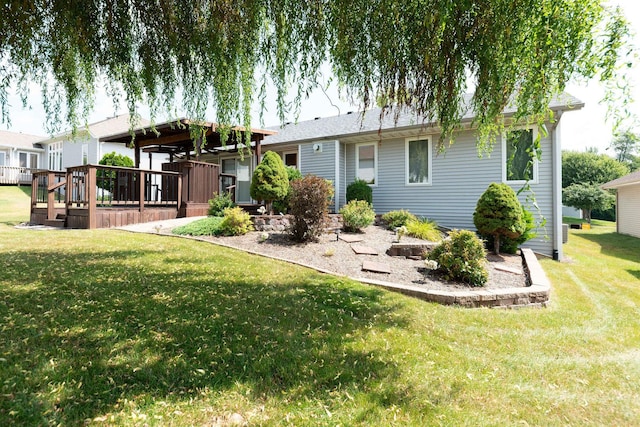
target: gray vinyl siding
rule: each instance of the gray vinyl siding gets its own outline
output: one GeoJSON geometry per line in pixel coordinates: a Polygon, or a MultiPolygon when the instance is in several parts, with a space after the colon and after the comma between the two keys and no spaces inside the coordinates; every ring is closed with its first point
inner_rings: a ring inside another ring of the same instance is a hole
{"type": "MultiPolygon", "coordinates": [[[[330,180],[334,183],[336,182],[336,146],[338,145],[335,140],[328,141],[318,141],[300,144],[299,156],[300,170],[303,175],[312,174],[330,180]],[[316,152],[313,149],[314,144],[322,144],[322,152],[316,152]]],[[[330,208],[334,208],[332,203],[330,208]]]]}
{"type": "Polygon", "coordinates": [[[346,167],[347,163],[346,159],[347,145],[343,143],[339,143],[339,148],[340,152],[339,159],[339,165],[338,172],[340,177],[339,182],[340,182],[339,197],[338,199],[339,203],[339,207],[343,206],[346,202],[346,190],[347,182],[346,167]]]}
{"type": "MultiPolygon", "coordinates": [[[[425,216],[448,228],[461,228],[474,230],[473,214],[478,199],[491,182],[502,182],[502,166],[501,145],[498,140],[490,154],[479,158],[476,143],[475,132],[467,131],[456,135],[455,143],[447,149],[445,153],[437,154],[433,140],[431,185],[421,186],[409,186],[405,184],[405,138],[383,140],[378,146],[378,176],[377,185],[373,186],[373,202],[376,213],[381,214],[392,210],[405,209],[419,216],[425,216]]],[[[538,183],[531,186],[542,215],[549,220],[545,228],[538,231],[539,237],[524,245],[540,253],[551,255],[553,251],[551,238],[553,234],[552,213],[552,197],[551,142],[549,138],[542,141],[543,160],[538,167],[538,183]]],[[[346,147],[346,185],[354,181],[355,174],[355,145],[351,144],[346,147]]],[[[541,216],[526,199],[528,192],[524,192],[519,197],[522,203],[537,217],[541,216]]],[[[518,191],[522,184],[515,184],[511,187],[518,191]]]]}

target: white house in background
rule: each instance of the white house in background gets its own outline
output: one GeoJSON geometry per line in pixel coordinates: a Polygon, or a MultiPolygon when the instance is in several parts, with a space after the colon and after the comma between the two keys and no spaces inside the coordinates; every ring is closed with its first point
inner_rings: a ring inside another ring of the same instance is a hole
{"type": "Polygon", "coordinates": [[[640,238],[640,171],[637,171],[602,185],[602,189],[613,189],[617,190],[616,199],[616,215],[617,233],[629,235],[640,238]]]}
{"type": "Polygon", "coordinates": [[[40,143],[45,137],[39,136],[0,130],[0,184],[8,184],[12,185],[21,184],[31,184],[31,172],[35,170],[46,168],[45,155],[45,151],[40,143]]]}
{"type": "MultiPolygon", "coordinates": [[[[303,175],[312,174],[332,180],[335,191],[334,212],[345,204],[346,187],[358,178],[368,181],[373,191],[373,206],[377,214],[404,208],[417,215],[428,217],[444,227],[474,229],[473,213],[480,196],[492,182],[505,182],[517,191],[528,182],[534,194],[539,211],[525,198],[532,193],[525,191],[519,196],[521,201],[537,217],[539,212],[548,222],[538,230],[538,237],[524,244],[539,253],[562,260],[561,148],[559,126],[563,112],[582,108],[584,104],[570,95],[564,94],[553,99],[549,106],[556,121],[546,123],[546,134],[539,134],[543,160],[530,165],[526,154],[522,155],[538,135],[537,126],[523,126],[510,131],[497,140],[491,153],[478,157],[477,131],[474,125],[474,114],[468,106],[468,96],[463,107],[465,112],[460,128],[455,134],[455,143],[439,154],[437,148],[440,129],[437,123],[425,123],[423,118],[404,112],[394,121],[393,117],[387,117],[380,121],[380,110],[367,111],[365,115],[350,114],[289,124],[279,129],[277,134],[266,137],[262,143],[263,151],[271,150],[280,154],[287,164],[297,166],[303,175]]],[[[242,160],[220,153],[218,160],[223,166],[245,166],[250,177],[252,164],[242,165],[242,160]]],[[[503,114],[508,121],[514,113],[513,109],[506,109],[503,114]]]]}
{"type": "MultiPolygon", "coordinates": [[[[121,143],[106,143],[101,140],[104,136],[127,132],[130,128],[130,116],[126,114],[113,117],[91,124],[86,127],[79,128],[75,136],[70,131],[62,133],[48,139],[43,139],[39,142],[44,147],[45,169],[56,171],[63,171],[68,167],[86,164],[98,164],[104,154],[114,152],[134,159],[134,150],[121,143]]],[[[140,168],[149,169],[160,169],[160,159],[155,159],[153,164],[142,162],[140,168]]],[[[150,125],[150,120],[140,119],[136,127],[146,127],[150,125]]]]}

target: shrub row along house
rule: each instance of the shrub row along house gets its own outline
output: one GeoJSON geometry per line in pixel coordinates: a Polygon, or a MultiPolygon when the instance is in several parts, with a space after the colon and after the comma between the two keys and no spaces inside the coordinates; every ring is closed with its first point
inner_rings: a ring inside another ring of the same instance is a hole
{"type": "MultiPolygon", "coordinates": [[[[562,259],[561,150],[559,126],[563,112],[581,109],[584,103],[565,93],[555,98],[549,106],[555,120],[545,123],[546,131],[541,135],[536,125],[514,127],[499,138],[491,150],[480,156],[477,146],[478,136],[474,123],[474,114],[468,109],[455,136],[455,143],[442,152],[437,151],[440,131],[437,123],[426,122],[423,118],[406,112],[381,117],[380,110],[367,111],[364,115],[353,113],[302,122],[268,130],[253,130],[252,155],[244,154],[233,141],[226,145],[222,144],[215,123],[204,123],[204,137],[195,151],[188,128],[189,120],[156,125],[159,136],[148,126],[136,131],[135,150],[136,168],[140,167],[142,152],[170,155],[170,163],[192,162],[188,168],[163,165],[166,176],[158,177],[160,181],[138,191],[138,195],[165,190],[163,198],[178,191],[165,188],[170,173],[191,171],[196,164],[216,164],[214,174],[183,182],[183,197],[171,201],[179,206],[173,216],[202,214],[211,189],[223,190],[231,185],[237,204],[252,204],[250,192],[251,177],[264,151],[271,150],[278,153],[286,165],[298,168],[303,175],[312,174],[330,180],[334,186],[334,197],[331,208],[336,213],[346,202],[346,187],[358,178],[367,181],[373,190],[373,207],[378,214],[404,208],[419,216],[425,216],[448,228],[474,229],[473,214],[478,199],[492,181],[506,183],[516,190],[529,186],[530,190],[519,193],[520,201],[539,218],[545,218],[547,223],[538,230],[538,237],[526,243],[536,252],[562,259]],[[526,152],[540,136],[541,160],[529,164],[526,152]],[[194,200],[190,194],[197,194],[206,200],[194,200]],[[232,177],[232,181],[223,184],[222,177],[232,177]],[[525,200],[534,195],[534,202],[525,200]]],[[[104,143],[127,144],[132,141],[128,131],[100,139],[104,143]]],[[[154,220],[153,215],[138,215],[134,221],[154,220]]],[[[515,111],[508,109],[503,112],[508,123],[515,111]]],[[[119,225],[112,221],[103,221],[101,226],[119,225]]]]}

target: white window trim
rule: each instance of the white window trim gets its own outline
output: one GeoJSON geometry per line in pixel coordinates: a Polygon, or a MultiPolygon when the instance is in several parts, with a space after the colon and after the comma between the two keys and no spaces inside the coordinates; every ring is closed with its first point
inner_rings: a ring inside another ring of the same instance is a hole
{"type": "Polygon", "coordinates": [[[374,148],[374,184],[367,184],[371,187],[377,187],[379,182],[378,179],[378,144],[374,142],[367,142],[365,143],[360,143],[356,144],[355,151],[355,178],[359,180],[359,148],[362,146],[367,146],[372,145],[374,148]]]}
{"type": "Polygon", "coordinates": [[[432,161],[433,157],[432,144],[432,139],[430,136],[422,137],[405,138],[405,186],[432,186],[432,161]],[[428,171],[427,182],[415,183],[411,183],[409,180],[409,143],[413,141],[422,141],[427,139],[428,145],[428,171]]]}
{"type": "MultiPolygon", "coordinates": [[[[533,168],[533,177],[529,181],[525,180],[508,180],[507,177],[507,134],[506,132],[501,135],[501,144],[502,172],[502,182],[508,184],[539,184],[538,163],[538,159],[534,157],[533,168]]],[[[538,136],[538,132],[535,127],[527,126],[522,126],[510,130],[532,130],[532,140],[535,141],[538,136]]]]}
{"type": "Polygon", "coordinates": [[[281,154],[281,158],[284,164],[286,155],[291,154],[296,154],[296,167],[299,171],[299,155],[298,150],[291,150],[287,151],[283,151],[281,154]]]}
{"type": "Polygon", "coordinates": [[[18,158],[18,165],[19,167],[20,159],[20,154],[24,154],[26,155],[27,163],[26,168],[29,169],[38,169],[39,161],[40,163],[40,158],[39,153],[37,153],[26,151],[19,151],[17,152],[18,158]],[[35,166],[31,164],[31,159],[32,155],[36,155],[36,164],[35,166]]]}

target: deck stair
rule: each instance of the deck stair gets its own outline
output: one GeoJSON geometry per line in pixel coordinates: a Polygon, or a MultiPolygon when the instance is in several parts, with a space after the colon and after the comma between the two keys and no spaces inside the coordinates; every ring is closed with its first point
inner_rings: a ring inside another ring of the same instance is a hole
{"type": "Polygon", "coordinates": [[[66,215],[64,214],[57,214],[55,219],[46,219],[44,225],[50,227],[61,228],[65,228],[66,224],[66,215]]]}

